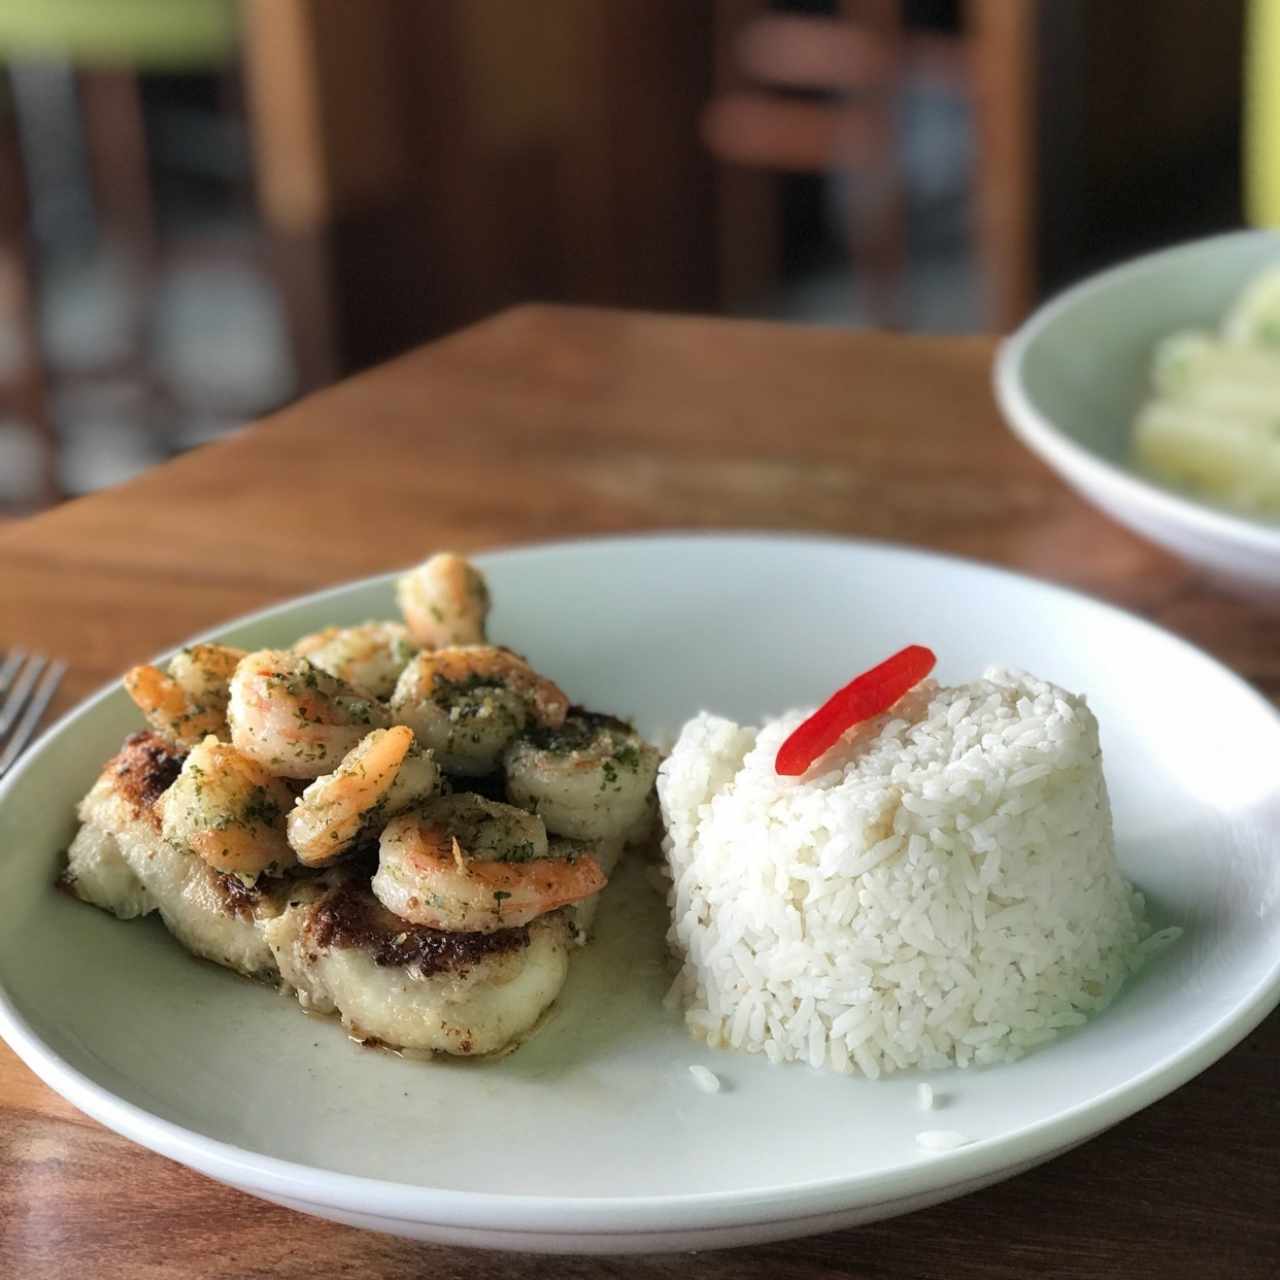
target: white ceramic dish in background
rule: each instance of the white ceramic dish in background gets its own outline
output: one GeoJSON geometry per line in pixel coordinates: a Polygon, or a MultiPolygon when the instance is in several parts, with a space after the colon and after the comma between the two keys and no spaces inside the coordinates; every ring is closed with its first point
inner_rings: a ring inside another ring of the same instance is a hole
{"type": "MultiPolygon", "coordinates": [[[[596,942],[580,955],[552,1022],[516,1055],[493,1063],[416,1063],[357,1048],[335,1023],[305,1018],[291,1001],[189,957],[153,921],[120,923],[51,887],[73,826],[72,806],[137,717],[121,692],[108,690],[72,713],[43,738],[0,792],[0,1032],[42,1078],[88,1114],[142,1144],[255,1195],[344,1222],[437,1241],[529,1250],[610,1252],[711,1247],[788,1237],[886,1217],[970,1191],[1042,1161],[1144,1107],[1206,1067],[1258,1023],[1280,994],[1280,861],[1273,854],[1280,809],[1280,719],[1259,695],[1199,651],[1137,619],[1072,593],[971,563],[877,545],[758,537],[667,537],[554,545],[480,557],[497,601],[492,630],[586,703],[635,714],[646,732],[669,731],[701,706],[746,718],[815,700],[884,654],[915,640],[935,646],[942,680],[969,680],[992,660],[1022,665],[1088,695],[1101,720],[1122,866],[1149,894],[1158,923],[1179,922],[1187,931],[1093,1023],[1009,1067],[931,1075],[941,1109],[916,1109],[917,1073],[873,1083],[698,1047],[661,1003],[664,908],[635,867],[608,892],[596,942]],[[917,1149],[917,1131],[955,1128],[974,1142],[939,1156],[917,1149]],[[687,1069],[700,1062],[721,1076],[722,1092],[703,1094],[687,1069]]],[[[389,580],[379,578],[276,607],[216,633],[237,643],[279,643],[328,623],[351,623],[392,610],[389,580]]]]}
{"type": "Polygon", "coordinates": [[[1119,521],[1178,554],[1239,585],[1280,593],[1280,524],[1254,519],[1185,495],[1143,475],[1130,462],[1130,443],[1135,412],[1150,394],[1150,362],[1159,339],[1185,328],[1216,328],[1246,282],[1267,267],[1280,263],[1280,234],[1260,230],[1218,236],[1144,256],[1082,282],[1040,308],[1001,347],[995,363],[995,391],[1003,413],[1018,436],[1081,493],[1119,521]]]}

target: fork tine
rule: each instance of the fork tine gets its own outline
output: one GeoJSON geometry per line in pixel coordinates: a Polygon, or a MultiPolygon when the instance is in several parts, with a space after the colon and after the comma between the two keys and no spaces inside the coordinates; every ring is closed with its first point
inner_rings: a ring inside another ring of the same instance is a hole
{"type": "Polygon", "coordinates": [[[66,664],[60,661],[48,666],[35,689],[25,711],[0,756],[0,778],[2,778],[28,744],[43,714],[55,692],[66,670],[66,664]]]}
{"type": "Polygon", "coordinates": [[[21,649],[14,649],[7,654],[4,661],[0,666],[0,695],[3,695],[8,688],[16,672],[26,659],[26,653],[21,649]]]}
{"type": "Polygon", "coordinates": [[[20,714],[33,687],[47,661],[42,655],[31,655],[0,705],[0,741],[4,740],[13,724],[20,714]]]}

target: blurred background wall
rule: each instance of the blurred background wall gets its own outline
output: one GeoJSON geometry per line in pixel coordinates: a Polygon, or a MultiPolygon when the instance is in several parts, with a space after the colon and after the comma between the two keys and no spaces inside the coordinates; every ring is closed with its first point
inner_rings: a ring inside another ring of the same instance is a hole
{"type": "Polygon", "coordinates": [[[0,510],[19,511],[107,484],[344,375],[517,302],[538,299],[936,331],[1007,330],[1040,298],[1082,274],[1150,246],[1239,224],[1247,5],[1241,0],[1166,0],[1147,6],[1092,0],[382,0],[0,0],[0,510]]]}

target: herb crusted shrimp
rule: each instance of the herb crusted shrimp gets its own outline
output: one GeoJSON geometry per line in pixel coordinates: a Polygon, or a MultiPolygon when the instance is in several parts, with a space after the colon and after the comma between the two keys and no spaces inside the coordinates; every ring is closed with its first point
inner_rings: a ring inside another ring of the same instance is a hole
{"type": "Polygon", "coordinates": [[[227,718],[229,683],[238,664],[246,655],[243,650],[220,644],[202,643],[184,648],[170,660],[167,672],[151,665],[135,666],[122,677],[125,689],[156,732],[181,747],[192,747],[211,734],[225,739],[228,733],[227,718]]]}
{"type": "Polygon", "coordinates": [[[472,796],[451,796],[403,814],[388,825],[381,838],[378,870],[372,881],[372,892],[391,912],[409,922],[442,930],[484,933],[525,925],[539,916],[591,896],[603,889],[607,878],[589,852],[563,857],[550,857],[545,829],[539,819],[518,809],[472,796]]]}
{"type": "Polygon", "coordinates": [[[498,646],[460,645],[418,654],[405,668],[389,704],[394,719],[411,727],[420,741],[434,751],[437,761],[446,772],[466,776],[481,776],[496,771],[504,748],[531,722],[550,728],[562,723],[569,704],[567,696],[553,682],[535,672],[519,655],[498,646]]]}
{"type": "Polygon", "coordinates": [[[253,880],[262,872],[282,870],[297,861],[286,837],[285,816],[294,801],[288,786],[253,759],[210,735],[191,750],[184,760],[179,775],[160,800],[163,837],[171,843],[188,848],[215,870],[253,880]]]}
{"type": "Polygon", "coordinates": [[[418,649],[404,624],[389,621],[367,623],[345,628],[329,628],[302,638],[292,645],[293,652],[305,656],[313,665],[360,690],[380,699],[389,698],[401,673],[418,649]]]}
{"type": "Polygon", "coordinates": [[[392,719],[382,703],[313,665],[305,656],[282,650],[261,650],[247,655],[240,663],[231,682],[228,717],[233,744],[278,776],[300,779],[315,778],[336,768],[344,756],[372,729],[389,727],[392,719]]]}
{"type": "Polygon", "coordinates": [[[574,707],[560,726],[535,728],[509,745],[504,756],[507,794],[512,803],[538,813],[553,834],[582,839],[621,838],[644,817],[657,774],[660,754],[627,723],[614,717],[574,707]]]}
{"type": "Polygon", "coordinates": [[[403,725],[371,731],[346,755],[333,773],[321,776],[307,787],[287,817],[288,841],[300,861],[309,866],[327,865],[341,855],[366,831],[373,831],[411,804],[429,797],[437,786],[439,774],[430,753],[417,746],[410,730],[403,725]]]}
{"type": "Polygon", "coordinates": [[[451,552],[441,552],[398,579],[396,591],[399,606],[414,641],[423,647],[436,648],[454,645],[483,643],[486,638],[486,621],[490,606],[490,596],[484,577],[466,559],[451,552]]]}

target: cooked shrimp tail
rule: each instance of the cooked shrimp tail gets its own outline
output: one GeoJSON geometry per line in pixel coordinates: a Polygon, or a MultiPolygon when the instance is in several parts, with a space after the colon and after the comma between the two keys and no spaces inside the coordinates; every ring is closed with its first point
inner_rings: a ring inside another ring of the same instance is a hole
{"type": "Polygon", "coordinates": [[[179,746],[192,747],[211,734],[224,739],[228,736],[227,711],[230,680],[239,662],[245,655],[243,650],[216,644],[197,644],[184,649],[169,662],[167,672],[150,665],[133,667],[123,678],[124,687],[153,729],[179,746]]]}

